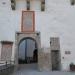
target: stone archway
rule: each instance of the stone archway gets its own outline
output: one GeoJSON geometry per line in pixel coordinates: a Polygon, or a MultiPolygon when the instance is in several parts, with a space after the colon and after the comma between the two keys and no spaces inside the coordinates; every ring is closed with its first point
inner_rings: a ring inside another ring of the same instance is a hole
{"type": "MultiPolygon", "coordinates": [[[[40,33],[38,32],[23,32],[25,33],[21,32],[17,32],[19,33],[16,33],[16,40],[15,45],[16,49],[15,58],[15,64],[18,68],[18,46],[20,42],[23,38],[27,38],[28,37],[32,38],[36,41],[38,50],[38,55],[39,55],[41,48],[40,33]]],[[[38,60],[39,62],[39,57],[38,60]]]]}
{"type": "Polygon", "coordinates": [[[38,62],[38,57],[37,59],[38,55],[38,51],[37,44],[36,40],[30,37],[26,37],[21,40],[20,41],[18,47],[19,47],[18,50],[18,63],[21,64],[33,64],[38,62]]]}

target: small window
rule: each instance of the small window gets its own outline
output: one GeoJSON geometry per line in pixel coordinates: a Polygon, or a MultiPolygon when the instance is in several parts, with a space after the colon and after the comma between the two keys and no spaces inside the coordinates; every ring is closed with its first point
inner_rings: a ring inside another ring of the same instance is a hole
{"type": "Polygon", "coordinates": [[[50,44],[51,50],[60,50],[60,41],[59,37],[50,37],[50,44]]]}
{"type": "Polygon", "coordinates": [[[69,51],[65,51],[65,54],[71,54],[71,52],[69,51]]]}
{"type": "Polygon", "coordinates": [[[45,0],[42,0],[41,3],[41,11],[45,11],[45,0]]]}
{"type": "Polygon", "coordinates": [[[12,10],[15,10],[15,0],[11,0],[11,6],[12,10]]]}
{"type": "Polygon", "coordinates": [[[27,10],[30,10],[30,0],[27,0],[27,10]]]}
{"type": "Polygon", "coordinates": [[[11,2],[14,2],[14,0],[11,0],[11,2]]]}
{"type": "Polygon", "coordinates": [[[71,5],[75,5],[75,0],[71,0],[71,5]]]}

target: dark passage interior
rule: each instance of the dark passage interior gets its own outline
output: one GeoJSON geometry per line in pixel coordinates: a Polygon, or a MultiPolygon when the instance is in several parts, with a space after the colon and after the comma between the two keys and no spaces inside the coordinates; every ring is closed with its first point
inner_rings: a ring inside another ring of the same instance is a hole
{"type": "Polygon", "coordinates": [[[52,50],[51,52],[51,56],[52,66],[52,70],[60,70],[60,50],[52,50]]]}

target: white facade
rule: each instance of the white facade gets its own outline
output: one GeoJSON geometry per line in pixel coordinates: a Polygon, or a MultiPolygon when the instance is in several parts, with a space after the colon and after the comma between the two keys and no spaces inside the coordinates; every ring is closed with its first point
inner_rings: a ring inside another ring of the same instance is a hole
{"type": "MultiPolygon", "coordinates": [[[[43,47],[45,48],[49,48],[50,46],[50,37],[58,37],[60,38],[60,42],[61,58],[61,70],[65,70],[68,71],[69,69],[69,65],[72,61],[75,65],[75,6],[73,6],[70,4],[70,0],[46,0],[45,9],[45,10],[43,13],[40,9],[41,5],[40,7],[40,0],[31,0],[31,10],[34,11],[35,11],[35,30],[40,32],[41,34],[41,45],[43,49],[43,47]],[[69,51],[72,53],[70,54],[65,54],[65,51],[69,51]],[[64,56],[64,60],[63,58],[64,56]]],[[[9,41],[13,41],[15,43],[15,33],[19,31],[21,31],[21,23],[22,11],[25,10],[26,12],[26,1],[24,0],[16,0],[16,10],[12,10],[11,8],[11,4],[10,0],[0,0],[0,41],[5,40],[9,41]]],[[[12,58],[14,58],[15,48],[14,50],[15,45],[14,47],[15,44],[13,46],[12,58]]],[[[0,49],[1,50],[1,46],[0,49]]],[[[1,52],[0,53],[1,55],[1,52]]]]}

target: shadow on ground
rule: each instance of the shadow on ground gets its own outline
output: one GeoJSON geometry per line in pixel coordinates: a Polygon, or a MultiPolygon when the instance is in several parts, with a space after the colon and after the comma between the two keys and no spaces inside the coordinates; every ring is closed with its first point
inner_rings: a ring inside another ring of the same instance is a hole
{"type": "Polygon", "coordinates": [[[11,75],[14,71],[14,66],[9,66],[11,67],[4,68],[0,70],[0,75],[11,75]]]}

